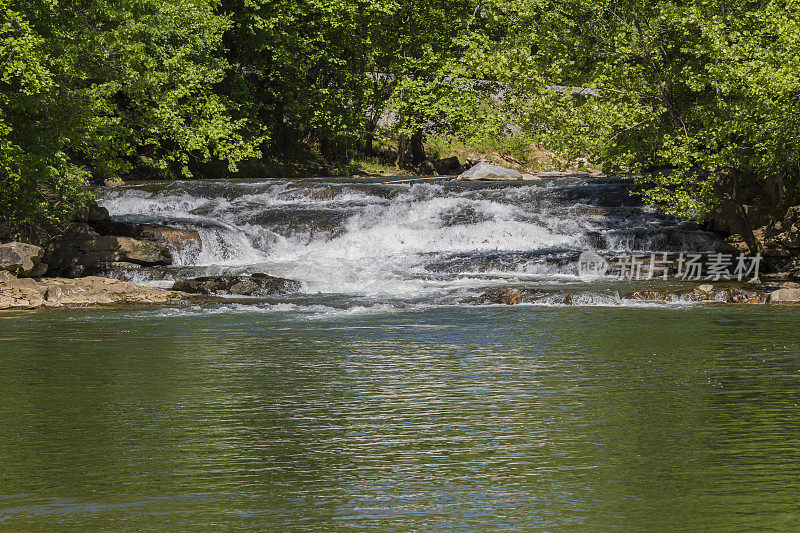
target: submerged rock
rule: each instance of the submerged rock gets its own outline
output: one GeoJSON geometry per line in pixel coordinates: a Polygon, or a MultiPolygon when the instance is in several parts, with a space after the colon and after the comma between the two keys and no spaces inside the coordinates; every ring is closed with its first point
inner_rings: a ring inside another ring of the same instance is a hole
{"type": "Polygon", "coordinates": [[[5,244],[0,244],[0,271],[7,271],[21,277],[26,276],[31,276],[35,277],[43,275],[47,269],[47,264],[42,263],[42,259],[44,255],[44,249],[38,246],[30,244],[18,242],[13,242],[5,244]]]}
{"type": "Polygon", "coordinates": [[[297,235],[307,235],[312,238],[320,234],[336,234],[341,228],[342,223],[352,214],[348,211],[331,209],[311,209],[295,210],[269,209],[254,214],[246,219],[248,223],[266,227],[277,234],[287,238],[297,235]]]}
{"type": "Polygon", "coordinates": [[[482,162],[459,175],[459,179],[470,181],[513,181],[522,180],[523,177],[521,173],[515,170],[482,162]]]}
{"type": "Polygon", "coordinates": [[[301,284],[296,281],[257,273],[250,276],[235,276],[229,275],[201,277],[176,281],[173,285],[172,290],[205,295],[226,294],[248,296],[262,296],[295,292],[301,290],[301,284]]]}
{"type": "Polygon", "coordinates": [[[315,200],[330,200],[342,194],[342,189],[338,187],[319,185],[295,185],[288,187],[286,191],[279,193],[278,197],[294,198],[299,197],[303,197],[315,200]]]}
{"type": "Polygon", "coordinates": [[[480,304],[501,304],[512,305],[525,303],[555,305],[591,305],[599,303],[615,303],[620,304],[626,301],[661,302],[698,302],[744,304],[759,304],[767,302],[800,303],[800,289],[783,288],[772,292],[775,286],[737,285],[717,285],[705,284],[689,289],[646,289],[622,293],[615,291],[605,291],[601,292],[548,289],[517,288],[511,287],[490,290],[470,302],[480,304]]]}
{"type": "Polygon", "coordinates": [[[118,280],[93,276],[75,279],[57,278],[45,278],[38,280],[27,278],[17,278],[6,272],[0,272],[0,310],[17,309],[33,309],[43,307],[56,307],[110,305],[135,304],[164,304],[182,299],[180,293],[141,286],[118,280]]]}
{"type": "Polygon", "coordinates": [[[555,305],[579,305],[583,303],[589,303],[598,299],[618,299],[619,295],[615,292],[606,294],[592,293],[589,298],[585,298],[588,293],[581,294],[565,291],[538,289],[533,289],[525,287],[519,288],[510,287],[501,289],[491,289],[470,302],[481,305],[492,304],[503,304],[507,305],[526,304],[555,305]]]}

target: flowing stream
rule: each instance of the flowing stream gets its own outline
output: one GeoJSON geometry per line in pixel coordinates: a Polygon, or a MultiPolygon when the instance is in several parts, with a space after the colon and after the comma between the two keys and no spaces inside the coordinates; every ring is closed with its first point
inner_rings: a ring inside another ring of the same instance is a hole
{"type": "MultiPolygon", "coordinates": [[[[531,286],[577,285],[583,289],[585,305],[630,305],[598,285],[579,285],[577,259],[583,249],[602,253],[710,251],[718,244],[717,237],[687,222],[657,214],[639,205],[627,181],[571,177],[531,183],[418,182],[384,185],[371,180],[245,181],[182,182],[107,190],[100,201],[116,219],[143,222],[155,222],[199,229],[204,244],[200,253],[179,255],[173,267],[110,273],[131,281],[168,286],[177,277],[260,272],[301,281],[305,298],[291,298],[292,305],[348,309],[380,307],[400,309],[459,304],[489,288],[516,282],[531,286]]],[[[264,302],[251,304],[267,311],[275,303],[264,302]]]]}
{"type": "Polygon", "coordinates": [[[175,279],[206,274],[264,272],[301,281],[301,293],[150,308],[43,309],[0,314],[0,531],[153,531],[396,532],[795,531],[800,530],[800,308],[774,305],[646,304],[620,299],[613,283],[579,281],[575,263],[582,249],[602,252],[710,250],[716,238],[681,220],[657,215],[637,204],[626,182],[568,178],[515,184],[443,182],[378,185],[371,180],[203,181],[134,185],[103,191],[102,202],[115,218],[198,228],[203,249],[184,252],[168,267],[114,270],[114,276],[165,287],[175,279]],[[574,305],[476,305],[473,299],[490,288],[525,285],[580,292],[574,305]]]}

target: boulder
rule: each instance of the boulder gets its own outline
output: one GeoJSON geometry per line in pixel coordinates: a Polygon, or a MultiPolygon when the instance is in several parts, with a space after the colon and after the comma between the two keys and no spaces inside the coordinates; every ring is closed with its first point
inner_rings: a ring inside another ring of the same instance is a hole
{"type": "Polygon", "coordinates": [[[74,220],[80,222],[95,222],[109,220],[110,216],[107,209],[98,205],[95,201],[87,204],[85,204],[79,207],[76,211],[74,220]]]}
{"type": "Polygon", "coordinates": [[[725,253],[738,254],[742,253],[749,254],[749,248],[747,245],[739,235],[731,235],[724,240],[722,244],[717,247],[716,251],[720,253],[725,253]]]}
{"type": "Polygon", "coordinates": [[[433,163],[436,173],[440,175],[456,175],[462,172],[463,168],[457,156],[453,156],[448,158],[443,158],[434,160],[433,163]]]}
{"type": "Polygon", "coordinates": [[[433,176],[437,175],[437,171],[433,162],[429,160],[426,160],[421,162],[418,166],[418,171],[423,175],[429,176],[433,176]]]}
{"type": "Polygon", "coordinates": [[[800,289],[794,288],[781,288],[770,293],[768,299],[769,303],[800,303],[800,289]]]}
{"type": "Polygon", "coordinates": [[[48,243],[44,260],[50,265],[49,274],[70,277],[79,277],[105,263],[124,261],[146,266],[171,264],[172,257],[167,245],[132,238],[109,235],[101,235],[87,223],[76,223],[71,225],[60,235],[54,238],[48,243]]]}
{"type": "Polygon", "coordinates": [[[160,266],[172,264],[175,253],[198,255],[202,247],[202,241],[197,230],[176,228],[157,225],[137,224],[107,220],[100,220],[93,222],[75,222],[66,227],[61,234],[47,240],[45,244],[45,253],[44,262],[50,266],[48,274],[69,277],[78,277],[91,272],[98,272],[103,264],[119,262],[134,263],[143,266],[160,266]]]}
{"type": "Polygon", "coordinates": [[[83,275],[87,269],[98,263],[118,260],[115,251],[117,244],[114,237],[100,235],[87,223],[78,222],[67,225],[61,233],[49,239],[44,243],[45,253],[44,261],[49,265],[48,275],[54,275],[70,277],[77,277],[83,275]]]}
{"type": "Polygon", "coordinates": [[[171,289],[189,293],[210,295],[215,294],[226,294],[248,296],[263,296],[277,294],[282,294],[299,291],[302,287],[299,282],[258,273],[250,276],[234,276],[230,275],[201,277],[176,281],[171,289]]]}
{"type": "Polygon", "coordinates": [[[169,251],[163,246],[159,246],[151,242],[127,237],[116,237],[116,255],[115,260],[133,263],[146,266],[155,265],[167,265],[172,263],[172,257],[169,251]]]}
{"type": "Polygon", "coordinates": [[[516,181],[522,179],[522,174],[515,170],[482,162],[476,165],[459,175],[459,179],[470,181],[516,181]]]}
{"type": "Polygon", "coordinates": [[[187,229],[151,224],[139,224],[127,222],[107,220],[109,221],[100,221],[92,224],[93,228],[102,235],[110,235],[150,241],[168,246],[173,250],[180,251],[189,248],[201,248],[202,244],[199,232],[195,229],[187,229]]]}
{"type": "Polygon", "coordinates": [[[47,271],[47,265],[42,263],[42,259],[44,255],[44,249],[38,246],[30,244],[18,242],[13,242],[0,245],[0,270],[11,272],[20,277],[27,276],[41,276],[47,271]]]}

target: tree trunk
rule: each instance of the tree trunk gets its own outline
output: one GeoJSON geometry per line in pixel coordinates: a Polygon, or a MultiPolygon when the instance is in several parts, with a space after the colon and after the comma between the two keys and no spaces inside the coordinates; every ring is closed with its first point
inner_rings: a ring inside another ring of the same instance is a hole
{"type": "Polygon", "coordinates": [[[419,128],[411,137],[411,145],[412,163],[415,165],[419,165],[426,160],[426,156],[423,142],[424,138],[423,129],[419,128]]]}
{"type": "Polygon", "coordinates": [[[408,136],[404,134],[400,134],[398,137],[397,156],[395,162],[395,167],[399,170],[405,163],[405,155],[407,148],[408,136]]]}
{"type": "Polygon", "coordinates": [[[368,121],[366,127],[366,131],[364,141],[364,151],[365,155],[370,156],[376,155],[373,143],[374,143],[375,131],[377,127],[377,119],[368,121]]]}

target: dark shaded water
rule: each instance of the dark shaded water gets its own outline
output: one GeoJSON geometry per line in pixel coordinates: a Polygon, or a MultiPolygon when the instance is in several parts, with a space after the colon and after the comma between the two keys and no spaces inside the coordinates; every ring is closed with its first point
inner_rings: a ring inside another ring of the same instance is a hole
{"type": "Polygon", "coordinates": [[[317,314],[273,307],[269,313],[226,307],[183,310],[84,310],[0,314],[0,524],[1,530],[214,530],[248,528],[264,531],[681,531],[798,530],[800,526],[800,309],[774,307],[671,307],[497,308],[436,307],[418,311],[317,314]]]}

